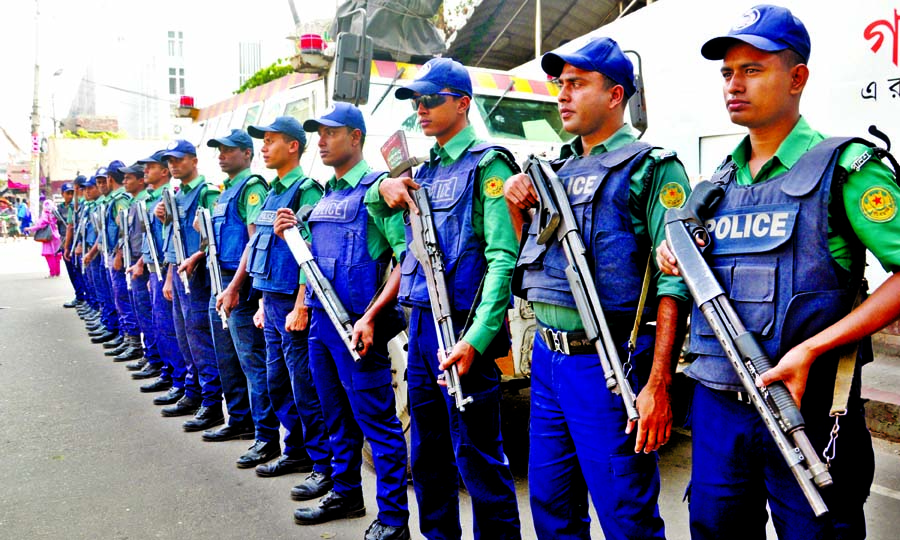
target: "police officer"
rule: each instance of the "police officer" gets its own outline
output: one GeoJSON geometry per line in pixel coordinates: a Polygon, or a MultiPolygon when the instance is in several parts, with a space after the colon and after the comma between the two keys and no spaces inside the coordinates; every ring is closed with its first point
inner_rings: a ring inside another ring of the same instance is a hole
{"type": "MultiPolygon", "coordinates": [[[[262,331],[252,321],[258,305],[259,293],[254,294],[249,281],[245,281],[236,307],[227,315],[228,328],[224,330],[217,308],[217,297],[210,298],[209,312],[217,361],[229,415],[229,424],[216,431],[203,433],[203,439],[209,441],[223,441],[237,438],[254,440],[264,444],[279,439],[279,422],[269,399],[266,381],[265,338],[262,331]]],[[[268,191],[267,183],[261,176],[252,174],[249,167],[253,156],[253,141],[245,131],[234,129],[228,136],[207,141],[207,146],[218,149],[219,166],[227,176],[224,182],[225,189],[217,200],[212,218],[223,288],[228,286],[233,279],[248,241],[255,229],[253,223],[258,216],[268,191]]],[[[241,456],[252,466],[260,464],[245,456],[241,456]]]]}
{"type": "Polygon", "coordinates": [[[93,292],[89,286],[88,279],[83,266],[81,252],[78,248],[83,245],[84,231],[82,224],[86,217],[85,207],[87,202],[85,195],[85,189],[84,185],[87,179],[84,175],[78,175],[73,182],[75,189],[75,200],[78,208],[67,218],[67,222],[71,222],[73,232],[70,236],[67,231],[67,240],[68,248],[66,252],[69,256],[72,262],[78,287],[75,294],[81,294],[82,302],[76,307],[76,311],[82,320],[99,318],[99,314],[96,310],[97,304],[93,296],[93,292]],[[75,236],[79,229],[81,229],[81,233],[75,236]]]}
{"type": "MultiPolygon", "coordinates": [[[[616,344],[619,358],[634,367],[630,382],[638,397],[636,405],[640,418],[636,426],[628,424],[623,398],[606,390],[604,375],[595,347],[588,342],[564,270],[568,265],[562,246],[555,238],[544,245],[537,244],[538,221],[529,226],[513,279],[513,292],[532,303],[538,325],[532,358],[532,410],[530,432],[529,489],[534,523],[538,538],[589,538],[588,493],[593,501],[605,538],[627,539],[664,538],[664,526],[657,503],[660,487],[656,450],[669,439],[672,423],[670,389],[680,348],[677,343],[686,310],[687,289],[678,277],[645,274],[652,248],[664,238],[664,216],[667,209],[681,206],[689,189],[687,175],[673,153],[637,141],[624,120],[627,101],[636,92],[633,65],[611,38],[593,39],[571,54],[546,53],[540,62],[544,71],[559,82],[558,104],[564,129],[577,137],[562,149],[560,160],[553,164],[565,186],[584,242],[603,313],[616,344]],[[631,357],[626,346],[635,324],[640,329],[631,357]],[[645,285],[647,300],[643,313],[637,311],[645,285]]],[[[506,194],[515,229],[531,218],[526,210],[535,207],[538,197],[527,175],[517,175],[506,184],[506,194]]]]}
{"type": "Polygon", "coordinates": [[[88,257],[89,250],[87,246],[93,246],[96,239],[96,231],[94,227],[94,222],[91,218],[99,192],[96,186],[96,179],[93,175],[81,181],[85,200],[79,218],[85,221],[83,240],[76,245],[75,254],[80,264],[88,305],[88,309],[81,314],[88,331],[93,332],[103,328],[102,317],[103,308],[94,281],[93,265],[88,257]]]}
{"type": "Polygon", "coordinates": [[[412,473],[419,509],[421,533],[428,538],[460,538],[458,499],[460,475],[473,501],[475,528],[479,537],[497,539],[521,537],[514,484],[503,448],[500,427],[500,397],[499,372],[493,360],[509,353],[509,338],[503,322],[510,299],[509,284],[518,246],[501,191],[504,180],[518,170],[511,153],[504,148],[479,142],[466,116],[472,103],[472,84],[465,67],[452,59],[433,59],[424,65],[414,82],[394,92],[397,99],[410,99],[424,133],[437,139],[427,163],[411,179],[386,179],[366,197],[369,213],[381,219],[413,204],[407,189],[429,188],[438,234],[444,240],[444,258],[450,302],[456,313],[454,328],[465,330],[454,349],[439,363],[435,330],[423,271],[408,252],[402,263],[399,301],[411,307],[408,365],[409,396],[412,421],[412,473]],[[457,363],[464,392],[474,400],[463,413],[456,409],[453,398],[438,383],[439,371],[457,363]],[[481,298],[475,296],[483,279],[481,298]]]}
{"type": "MultiPolygon", "coordinates": [[[[287,245],[272,232],[277,209],[285,207],[295,211],[305,205],[314,205],[321,197],[323,188],[314,180],[305,176],[299,165],[299,159],[306,145],[305,134],[296,119],[282,115],[269,126],[249,126],[248,131],[252,137],[264,139],[262,154],[267,168],[275,169],[279,175],[273,180],[262,210],[255,221],[256,231],[250,240],[234,279],[224,294],[223,304],[229,311],[236,303],[236,298],[248,274],[253,278],[253,287],[262,292],[262,304],[259,311],[263,313],[266,348],[267,382],[271,403],[286,432],[284,454],[276,462],[257,466],[256,475],[268,477],[298,472],[316,472],[309,487],[323,495],[329,488],[331,454],[319,398],[310,373],[306,325],[307,312],[303,302],[304,285],[299,287],[300,275],[287,245]]],[[[278,441],[269,441],[274,448],[278,441]]]]}
{"type": "Polygon", "coordinates": [[[108,175],[106,167],[100,167],[94,175],[94,182],[98,195],[92,208],[91,217],[94,222],[94,244],[85,258],[87,263],[91,263],[96,259],[98,263],[90,265],[95,292],[102,307],[101,326],[89,333],[92,343],[112,344],[116,348],[124,342],[119,333],[119,327],[120,323],[112,292],[107,264],[107,254],[103,253],[101,234],[105,221],[106,208],[109,203],[110,186],[107,179],[108,175]]]}
{"type": "MultiPolygon", "coordinates": [[[[181,181],[181,185],[175,197],[177,215],[166,218],[178,220],[181,231],[181,239],[187,258],[179,265],[172,263],[164,290],[169,289],[167,297],[174,296],[177,300],[173,306],[180,309],[184,323],[184,335],[189,354],[182,349],[186,361],[190,363],[199,383],[201,399],[199,403],[186,395],[173,406],[163,409],[162,413],[167,416],[189,414],[194,408],[196,417],[183,423],[183,429],[189,432],[206,430],[224,423],[224,414],[222,410],[222,390],[216,362],[208,311],[210,288],[208,273],[196,265],[206,256],[200,249],[200,235],[193,225],[197,209],[201,206],[211,210],[219,193],[218,187],[206,182],[205,177],[198,174],[196,150],[193,144],[185,140],[177,140],[170,144],[163,156],[172,175],[181,181]],[[177,273],[184,272],[188,277],[189,294],[177,273]]],[[[174,262],[174,242],[170,241],[167,250],[167,261],[171,251],[174,262]]],[[[165,216],[163,205],[159,204],[156,209],[157,217],[165,216]]],[[[175,230],[170,227],[170,236],[175,230]]]]}
{"type": "Polygon", "coordinates": [[[61,193],[64,201],[60,209],[64,224],[61,228],[60,232],[63,239],[62,252],[68,276],[75,292],[75,297],[70,301],[63,304],[63,308],[76,308],[84,303],[84,295],[80,281],[80,276],[76,273],[76,269],[69,250],[73,241],[75,215],[82,203],[78,200],[74,182],[65,182],[61,187],[61,193]]]}
{"type": "MultiPolygon", "coordinates": [[[[148,215],[149,229],[144,232],[141,244],[140,256],[132,267],[131,273],[137,280],[146,273],[148,281],[152,311],[152,327],[157,349],[163,363],[159,377],[153,381],[140,387],[141,392],[149,393],[169,390],[166,394],[154,397],[153,403],[157,405],[169,405],[177,403],[185,394],[185,382],[187,374],[185,359],[176,336],[176,331],[174,322],[172,301],[164,296],[163,289],[169,267],[164,257],[163,240],[163,224],[154,213],[155,208],[161,199],[163,190],[169,186],[171,177],[167,164],[163,157],[165,150],[159,150],[152,155],[136,162],[143,167],[145,180],[149,187],[147,196],[143,202],[148,215]],[[155,250],[156,260],[151,249],[151,241],[155,250]]],[[[133,369],[139,369],[143,366],[137,364],[127,366],[133,369]]]]}
{"type": "MultiPolygon", "coordinates": [[[[690,491],[690,520],[692,538],[765,538],[767,501],[778,538],[862,538],[866,535],[863,508],[873,479],[874,457],[860,393],[860,367],[873,357],[868,337],[900,314],[900,279],[896,272],[856,309],[852,307],[861,287],[867,248],[890,272],[900,268],[900,220],[895,219],[900,194],[894,173],[873,156],[872,148],[848,138],[828,138],[812,129],[800,112],[800,100],[809,77],[810,38],[802,22],[784,7],[761,5],[748,10],[726,35],[707,41],[700,51],[706,59],[720,60],[726,109],[732,122],[748,128],[749,134],[727,158],[712,179],[726,190],[709,223],[713,239],[707,258],[711,267],[724,270],[722,284],[748,330],[753,331],[776,366],[761,376],[763,385],[782,379],[801,408],[807,435],[819,454],[829,443],[836,419],[828,415],[834,399],[839,347],[859,341],[846,415],[839,417],[840,440],[829,466],[834,485],[821,492],[830,511],[819,519],[813,513],[753,406],[743,402],[739,381],[704,318],[694,309],[690,345],[697,358],[686,372],[697,381],[691,412],[693,464],[690,491]],[[785,227],[759,227],[750,235],[725,234],[724,228],[750,212],[781,213],[785,227]]],[[[674,259],[664,244],[656,257],[665,271],[677,271],[674,259]]]]}
{"type": "MultiPolygon", "coordinates": [[[[397,417],[387,342],[406,325],[395,306],[400,274],[398,265],[391,273],[389,282],[379,296],[379,286],[390,264],[392,252],[401,256],[406,247],[402,215],[398,213],[386,219],[376,219],[368,214],[363,202],[366,192],[387,173],[372,170],[362,157],[366,128],[361,111],[349,103],[337,103],[320,118],[305,121],[304,131],[319,133],[318,147],[323,164],[334,167],[334,175],[326,184],[326,194],[309,216],[313,254],[354,321],[354,345],[360,344],[361,361],[354,361],[318,299],[307,287],[306,305],[311,308],[309,345],[311,370],[321,400],[333,454],[333,489],[313,507],[302,507],[294,513],[297,524],[313,524],[364,513],[360,471],[363,436],[370,442],[377,480],[378,517],[365,533],[366,540],[409,539],[406,485],[407,453],[402,425],[397,417]]],[[[280,209],[275,227],[278,234],[297,223],[290,209],[280,209]]],[[[304,483],[292,490],[292,499],[305,500],[312,498],[304,483]]]]}
{"type": "Polygon", "coordinates": [[[106,256],[109,267],[107,269],[112,297],[118,313],[121,342],[115,348],[110,348],[114,341],[104,345],[108,350],[103,354],[114,357],[114,361],[136,360],[143,355],[139,326],[127,287],[119,244],[120,238],[118,220],[119,212],[128,208],[132,196],[126,192],[123,186],[124,176],[119,170],[125,164],[115,159],[107,168],[107,180],[108,192],[105,207],[106,256]]]}

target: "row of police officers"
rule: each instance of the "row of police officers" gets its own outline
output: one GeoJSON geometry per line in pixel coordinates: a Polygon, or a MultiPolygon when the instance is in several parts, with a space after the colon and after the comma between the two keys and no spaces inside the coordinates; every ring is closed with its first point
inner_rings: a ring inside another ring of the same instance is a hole
{"type": "MultiPolygon", "coordinates": [[[[408,324],[407,376],[411,419],[411,468],[421,534],[430,539],[461,538],[458,489],[464,485],[472,500],[475,539],[520,538],[519,511],[500,429],[500,377],[494,360],[507,354],[510,339],[503,319],[512,293],[531,302],[538,324],[534,341],[530,424],[529,499],[537,536],[544,539],[589,538],[589,497],[606,538],[664,538],[657,500],[661,489],[656,452],[672,436],[671,386],[691,299],[663,231],[667,210],[684,206],[692,190],[675,153],[637,140],[623,120],[626,103],[636,90],[632,65],[614,40],[600,38],[569,54],[545,54],[540,65],[559,85],[558,107],[563,126],[574,138],[551,165],[564,183],[618,356],[627,358],[639,419],[630,422],[621,398],[606,391],[603,368],[583,325],[567,280],[567,254],[559,239],[544,240],[534,213],[539,194],[506,148],[479,140],[468,121],[473,86],[466,68],[451,59],[431,59],[395,97],[411,103],[424,133],[436,140],[428,158],[411,179],[374,169],[362,159],[367,127],[359,109],[343,102],[302,125],[289,116],[210,140],[226,178],[219,187],[198,174],[195,146],[182,139],[129,167],[116,160],[89,178],[77,178],[66,243],[79,308],[93,339],[147,383],[140,391],[157,393],[163,416],[192,416],[182,426],[209,441],[254,440],[236,464],[264,476],[308,472],[290,497],[309,502],[293,515],[303,525],[365,515],[360,472],[364,437],[373,448],[378,514],[365,533],[365,539],[408,539],[407,447],[396,409],[387,342],[408,324]],[[424,265],[406,249],[414,238],[403,212],[417,212],[410,190],[429,190],[458,343],[441,355],[424,265]],[[296,226],[310,246],[315,261],[351,317],[357,362],[291,253],[283,234],[296,226]],[[299,166],[308,132],[317,133],[320,158],[334,173],[323,183],[307,177],[299,166]],[[461,412],[441,374],[455,364],[470,404],[461,412]],[[261,140],[264,164],[278,175],[270,181],[250,172],[255,140],[261,140]],[[199,222],[206,209],[212,228],[199,222]]],[[[764,538],[769,509],[779,538],[864,538],[864,508],[875,465],[859,392],[860,367],[872,356],[866,337],[900,315],[900,291],[895,274],[857,308],[867,248],[889,272],[900,266],[900,237],[895,176],[866,141],[820,135],[798,112],[809,73],[810,38],[802,22],[785,8],[761,4],[744,14],[729,32],[704,44],[702,55],[721,64],[726,109],[732,121],[750,131],[714,175],[725,194],[709,222],[713,238],[707,258],[740,315],[778,364],[758,384],[783,380],[803,412],[814,448],[821,453],[829,444],[836,419],[830,416],[839,347],[861,340],[840,431],[841,444],[828,460],[834,485],[823,493],[830,512],[815,517],[707,324],[695,309],[689,347],[696,359],[686,372],[696,383],[691,410],[693,469],[687,493],[693,538],[764,538]],[[736,224],[753,212],[769,213],[740,235],[736,224]]]]}

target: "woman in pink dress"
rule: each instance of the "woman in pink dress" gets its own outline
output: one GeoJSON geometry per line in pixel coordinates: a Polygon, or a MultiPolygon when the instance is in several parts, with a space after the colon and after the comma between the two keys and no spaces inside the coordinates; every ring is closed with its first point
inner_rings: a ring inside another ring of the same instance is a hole
{"type": "Polygon", "coordinates": [[[46,199],[43,204],[43,209],[39,219],[35,224],[27,229],[31,233],[48,225],[52,236],[50,241],[42,243],[42,254],[46,260],[49,268],[50,277],[56,277],[60,275],[60,263],[62,255],[60,250],[61,244],[61,240],[58,228],[56,213],[56,207],[52,200],[46,199]]]}

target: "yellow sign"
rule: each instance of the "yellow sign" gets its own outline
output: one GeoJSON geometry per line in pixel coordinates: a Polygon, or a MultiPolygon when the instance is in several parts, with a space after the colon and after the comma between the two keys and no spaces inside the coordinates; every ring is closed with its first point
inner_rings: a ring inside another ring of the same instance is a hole
{"type": "Polygon", "coordinates": [[[685,200],[685,192],[682,186],[676,182],[669,182],[662,187],[659,194],[660,201],[665,208],[680,208],[683,204],[685,200]]]}
{"type": "Polygon", "coordinates": [[[491,177],[485,182],[484,187],[484,192],[487,197],[492,198],[497,198],[503,195],[503,180],[499,177],[491,177]]]}
{"type": "Polygon", "coordinates": [[[260,203],[260,197],[258,193],[251,193],[248,198],[247,202],[248,206],[254,206],[260,203]]]}
{"type": "Polygon", "coordinates": [[[897,206],[895,198],[886,188],[879,186],[875,186],[870,188],[863,193],[860,199],[860,209],[866,219],[876,223],[882,223],[891,221],[895,216],[897,212],[897,206]]]}

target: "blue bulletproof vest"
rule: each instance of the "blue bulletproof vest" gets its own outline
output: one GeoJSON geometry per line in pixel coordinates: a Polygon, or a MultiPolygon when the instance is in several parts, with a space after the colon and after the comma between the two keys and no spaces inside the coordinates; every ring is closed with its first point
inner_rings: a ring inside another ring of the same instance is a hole
{"type": "Polygon", "coordinates": [[[118,201],[122,199],[129,199],[132,197],[125,192],[123,192],[110,199],[106,207],[106,227],[108,255],[113,255],[120,239],[120,232],[118,224],[118,216],[115,209],[118,201]]]}
{"type": "MultiPolygon", "coordinates": [[[[367,247],[368,212],[363,202],[366,192],[377,179],[383,176],[384,172],[373,172],[362,178],[355,188],[329,192],[316,204],[308,220],[313,240],[312,252],[322,273],[333,285],[342,304],[351,314],[362,315],[375,294],[390,260],[391,254],[389,249],[377,260],[372,259],[367,247]]],[[[307,287],[307,306],[322,307],[311,288],[307,287]]]]}
{"type": "MultiPolygon", "coordinates": [[[[653,149],[649,144],[634,142],[613,151],[566,161],[558,171],[558,176],[565,186],[575,219],[578,224],[602,308],[611,328],[630,330],[640,298],[643,276],[651,246],[649,235],[639,238],[635,236],[629,204],[631,178],[653,149]]],[[[512,287],[513,293],[528,300],[577,309],[565,272],[568,263],[562,246],[555,235],[544,245],[537,244],[538,224],[536,220],[531,223],[513,275],[512,287]]],[[[653,321],[656,315],[655,288],[651,281],[647,303],[642,320],[653,321]]]]}
{"type": "Polygon", "coordinates": [[[300,178],[280,195],[271,189],[260,213],[255,222],[256,232],[249,242],[250,250],[248,254],[247,271],[253,279],[253,288],[262,291],[286,294],[295,294],[299,285],[299,268],[286,243],[274,234],[274,223],[277,209],[286,207],[296,211],[302,192],[308,189],[318,189],[318,185],[312,179],[300,178]]]}
{"type": "MultiPolygon", "coordinates": [[[[725,195],[706,224],[713,240],[706,259],[747,329],[753,332],[774,363],[791,348],[837,321],[850,311],[862,276],[861,264],[848,281],[846,271],[835,262],[828,247],[828,210],[836,164],[842,149],[854,139],[832,138],[821,142],[805,153],[789,171],[758,184],[743,186],[735,182],[735,165],[725,163],[712,179],[725,187],[725,195]]],[[[707,321],[695,305],[691,320],[691,351],[698,356],[687,370],[689,376],[714,389],[738,391],[743,388],[707,321]]],[[[827,363],[836,364],[837,355],[829,353],[816,361],[816,369],[824,369],[827,363]]],[[[854,261],[865,255],[857,241],[854,261]]]]}
{"type": "Polygon", "coordinates": [[[185,193],[184,189],[180,189],[176,195],[175,198],[185,251],[186,256],[190,256],[199,250],[200,246],[200,237],[199,232],[195,230],[193,224],[199,204],[201,194],[205,191],[206,184],[200,184],[188,193],[185,193]]]}
{"type": "MultiPolygon", "coordinates": [[[[149,245],[150,237],[155,244],[157,256],[160,260],[160,263],[169,262],[166,258],[166,250],[163,242],[164,234],[162,222],[155,216],[154,209],[161,199],[161,195],[143,202],[148,206],[148,219],[150,226],[149,234],[144,235],[141,246],[141,251],[145,264],[153,264],[153,260],[151,254],[149,245]]],[[[172,263],[174,263],[174,252],[172,252],[172,263]]]]}
{"type": "Polygon", "coordinates": [[[86,208],[81,219],[86,219],[85,228],[85,242],[88,247],[92,246],[97,240],[97,232],[94,226],[93,221],[90,217],[91,214],[96,211],[96,206],[92,206],[89,212],[86,208]]]}
{"type": "MultiPolygon", "coordinates": [[[[415,176],[422,189],[428,190],[440,247],[443,254],[446,280],[450,304],[457,311],[469,311],[474,303],[478,285],[486,273],[485,241],[476,237],[473,230],[473,202],[477,181],[477,166],[488,151],[499,151],[516,171],[514,158],[508,150],[500,146],[483,143],[472,146],[453,164],[442,168],[439,160],[432,160],[421,167],[415,176]]],[[[402,304],[430,308],[430,303],[424,273],[412,252],[407,252],[401,265],[402,274],[398,298],[402,304]]],[[[412,243],[412,229],[407,224],[406,232],[407,245],[412,243]]]]}
{"type": "Polygon", "coordinates": [[[143,241],[143,234],[140,221],[137,214],[137,205],[142,205],[146,201],[135,201],[128,210],[127,217],[129,243],[133,262],[137,260],[137,258],[141,252],[143,241]]]}
{"type": "Polygon", "coordinates": [[[238,211],[238,203],[246,185],[253,179],[262,179],[257,175],[250,175],[223,191],[217,200],[212,216],[212,220],[218,252],[218,258],[220,266],[223,270],[236,271],[239,266],[244,249],[249,239],[247,228],[238,211]]]}

